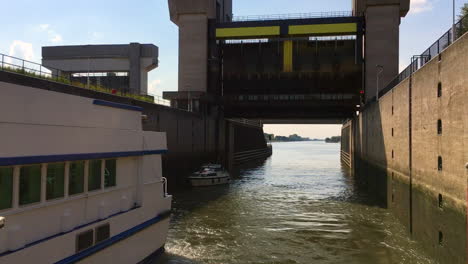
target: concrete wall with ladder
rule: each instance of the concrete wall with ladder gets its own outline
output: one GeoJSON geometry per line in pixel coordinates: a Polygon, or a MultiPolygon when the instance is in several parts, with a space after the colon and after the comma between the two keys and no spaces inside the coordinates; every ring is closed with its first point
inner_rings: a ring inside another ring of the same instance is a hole
{"type": "Polygon", "coordinates": [[[357,177],[365,176],[369,188],[382,198],[387,206],[392,209],[409,230],[414,239],[421,242],[428,252],[440,263],[465,263],[467,259],[467,239],[468,123],[468,76],[465,71],[468,67],[468,34],[464,35],[447,49],[379,99],[376,103],[368,104],[358,117],[352,120],[352,155],[355,159],[354,165],[357,177]]]}

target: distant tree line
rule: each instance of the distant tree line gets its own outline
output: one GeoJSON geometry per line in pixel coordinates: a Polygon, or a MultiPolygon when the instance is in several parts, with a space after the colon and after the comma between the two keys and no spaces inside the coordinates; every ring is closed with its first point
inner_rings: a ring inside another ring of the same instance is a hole
{"type": "Polygon", "coordinates": [[[319,141],[319,139],[311,139],[308,137],[302,137],[296,134],[295,134],[288,136],[276,136],[273,134],[269,134],[265,133],[265,138],[267,141],[278,142],[284,142],[303,141],[319,141]]]}
{"type": "Polygon", "coordinates": [[[327,137],[325,140],[326,143],[339,143],[341,140],[341,136],[333,136],[330,138],[327,137]]]}

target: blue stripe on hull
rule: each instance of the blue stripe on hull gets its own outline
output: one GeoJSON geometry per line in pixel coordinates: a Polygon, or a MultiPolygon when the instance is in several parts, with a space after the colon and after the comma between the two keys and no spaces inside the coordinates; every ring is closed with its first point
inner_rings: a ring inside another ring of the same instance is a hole
{"type": "Polygon", "coordinates": [[[159,222],[169,217],[171,213],[169,210],[145,222],[123,232],[96,245],[82,251],[76,254],[59,261],[54,264],[68,264],[75,263],[84,259],[121,241],[159,222]]]}
{"type": "Polygon", "coordinates": [[[104,219],[101,219],[90,222],[76,227],[69,231],[56,234],[36,241],[30,243],[21,248],[16,250],[8,251],[1,253],[0,252],[0,257],[2,257],[22,250],[28,248],[46,241],[66,234],[73,232],[77,230],[94,224],[103,221],[107,220],[111,218],[131,211],[142,207],[140,206],[136,206],[128,210],[116,213],[104,219]]]}
{"type": "Polygon", "coordinates": [[[93,104],[97,105],[110,107],[123,109],[135,111],[139,111],[139,112],[143,111],[143,108],[141,107],[124,104],[107,101],[95,99],[94,101],[93,99],[93,104]]]}

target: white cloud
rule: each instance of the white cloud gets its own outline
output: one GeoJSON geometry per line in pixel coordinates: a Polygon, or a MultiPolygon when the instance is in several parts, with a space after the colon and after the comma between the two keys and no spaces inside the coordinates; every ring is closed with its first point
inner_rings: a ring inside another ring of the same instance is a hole
{"type": "Polygon", "coordinates": [[[47,30],[50,26],[49,24],[40,24],[39,27],[40,30],[43,31],[47,30]]]}
{"type": "Polygon", "coordinates": [[[12,56],[31,61],[34,59],[34,55],[32,43],[25,42],[18,40],[14,40],[10,46],[9,53],[10,56],[12,56]]]}
{"type": "Polygon", "coordinates": [[[39,31],[44,32],[46,32],[48,36],[48,40],[53,43],[61,43],[63,40],[62,36],[54,30],[53,30],[49,24],[40,24],[38,27],[39,31]]]}
{"type": "Polygon", "coordinates": [[[99,32],[93,32],[92,31],[91,36],[93,39],[97,39],[101,37],[103,35],[99,32]]]}
{"type": "Polygon", "coordinates": [[[411,0],[410,13],[417,14],[415,13],[420,13],[429,11],[433,9],[433,5],[431,1],[432,0],[411,0]]]}
{"type": "Polygon", "coordinates": [[[148,88],[148,92],[151,94],[156,94],[158,93],[157,89],[161,83],[161,80],[157,79],[158,80],[153,80],[149,83],[148,88]]]}
{"type": "Polygon", "coordinates": [[[54,43],[58,43],[63,41],[62,36],[60,34],[56,34],[50,39],[49,40],[54,43]]]}

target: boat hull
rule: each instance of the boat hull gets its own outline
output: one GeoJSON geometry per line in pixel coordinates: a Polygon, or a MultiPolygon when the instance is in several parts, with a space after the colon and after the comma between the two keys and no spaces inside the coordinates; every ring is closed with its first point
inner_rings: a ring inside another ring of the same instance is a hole
{"type": "Polygon", "coordinates": [[[230,177],[228,176],[214,176],[212,177],[189,177],[190,184],[194,187],[208,186],[221,185],[230,183],[230,177]]]}

